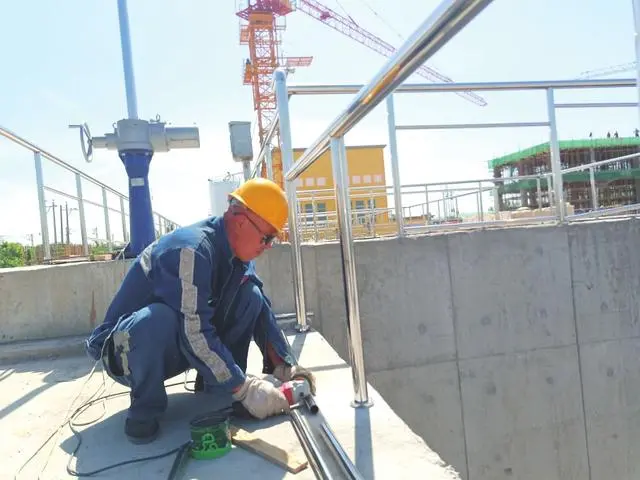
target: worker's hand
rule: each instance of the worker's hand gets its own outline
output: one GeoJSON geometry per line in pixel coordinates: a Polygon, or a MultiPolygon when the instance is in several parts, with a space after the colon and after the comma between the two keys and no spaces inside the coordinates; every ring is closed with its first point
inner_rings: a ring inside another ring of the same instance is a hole
{"type": "Polygon", "coordinates": [[[244,384],[233,394],[233,398],[241,403],[250,414],[258,419],[262,419],[279,414],[283,412],[289,412],[290,408],[289,404],[283,393],[267,380],[262,379],[252,376],[247,376],[244,384]]]}
{"type": "Polygon", "coordinates": [[[297,379],[304,379],[308,381],[311,392],[315,397],[316,391],[315,377],[312,372],[299,365],[289,366],[285,364],[280,364],[274,368],[273,376],[282,382],[297,379]]]}

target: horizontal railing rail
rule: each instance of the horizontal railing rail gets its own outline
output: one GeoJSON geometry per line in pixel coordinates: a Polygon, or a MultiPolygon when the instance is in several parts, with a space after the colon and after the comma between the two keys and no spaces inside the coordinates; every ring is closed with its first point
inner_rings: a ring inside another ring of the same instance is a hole
{"type": "MultiPolygon", "coordinates": [[[[89,256],[89,237],[87,233],[86,218],[84,205],[89,204],[103,209],[104,215],[105,237],[109,246],[111,246],[111,227],[109,217],[109,212],[119,213],[121,217],[124,243],[128,243],[127,223],[126,219],[129,215],[125,208],[125,203],[129,200],[128,196],[81,170],[7,128],[0,126],[0,136],[4,137],[16,144],[32,152],[34,157],[40,220],[40,233],[42,238],[43,258],[44,263],[52,261],[50,238],[44,192],[46,191],[62,197],[77,201],[78,205],[82,251],[83,256],[89,256]],[[75,175],[76,183],[76,191],[75,195],[45,184],[42,165],[43,158],[75,175]],[[102,189],[102,203],[95,202],[84,198],[82,180],[102,189]],[[120,200],[120,210],[108,206],[107,194],[115,195],[120,200]]],[[[153,215],[157,218],[158,224],[156,225],[161,234],[180,225],[153,210],[153,215]]]]}

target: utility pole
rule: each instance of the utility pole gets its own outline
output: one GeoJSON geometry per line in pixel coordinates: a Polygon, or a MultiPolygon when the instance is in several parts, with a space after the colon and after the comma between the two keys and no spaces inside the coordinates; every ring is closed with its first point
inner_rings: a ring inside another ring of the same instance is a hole
{"type": "Polygon", "coordinates": [[[63,207],[64,206],[60,205],[60,229],[61,243],[64,243],[64,224],[63,211],[63,207]]]}
{"type": "Polygon", "coordinates": [[[52,211],[53,217],[54,237],[54,244],[57,244],[57,234],[56,217],[55,206],[56,208],[55,202],[56,201],[52,200],[52,211]]]}
{"type": "Polygon", "coordinates": [[[66,216],[66,243],[69,244],[70,244],[70,237],[69,218],[69,213],[68,202],[65,202],[66,216]]]}

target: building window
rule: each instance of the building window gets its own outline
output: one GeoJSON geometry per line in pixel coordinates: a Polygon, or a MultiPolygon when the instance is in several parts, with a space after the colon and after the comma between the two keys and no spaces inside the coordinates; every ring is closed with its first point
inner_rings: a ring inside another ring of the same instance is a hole
{"type": "Polygon", "coordinates": [[[313,206],[311,203],[308,203],[304,204],[304,210],[305,212],[304,219],[306,223],[312,223],[313,221],[313,206]]]}
{"type": "Polygon", "coordinates": [[[366,184],[371,184],[371,175],[364,175],[363,179],[363,183],[366,184]]]}
{"type": "Polygon", "coordinates": [[[358,175],[354,175],[352,179],[353,184],[356,185],[361,183],[361,177],[358,175]]]}
{"type": "Polygon", "coordinates": [[[305,181],[305,185],[308,187],[313,187],[315,184],[315,179],[313,178],[306,178],[305,181]]]}
{"type": "Polygon", "coordinates": [[[382,175],[378,174],[377,173],[374,177],[374,182],[377,184],[382,183],[382,175]]]}
{"type": "MultiPolygon", "coordinates": [[[[355,210],[364,210],[365,208],[365,204],[364,200],[356,200],[355,203],[355,210]]],[[[357,213],[356,216],[356,223],[361,224],[365,223],[365,218],[366,214],[364,213],[357,213]]]]}
{"type": "Polygon", "coordinates": [[[316,185],[320,187],[326,185],[326,178],[324,177],[318,177],[316,180],[316,185]]]}
{"type": "Polygon", "coordinates": [[[319,223],[320,222],[326,223],[327,219],[326,212],[326,203],[324,202],[320,202],[316,204],[316,217],[319,223]]]}

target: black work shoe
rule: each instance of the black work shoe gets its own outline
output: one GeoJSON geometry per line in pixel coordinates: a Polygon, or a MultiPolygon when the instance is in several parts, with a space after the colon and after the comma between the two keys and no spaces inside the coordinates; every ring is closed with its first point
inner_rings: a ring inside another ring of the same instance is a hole
{"type": "Polygon", "coordinates": [[[149,443],[156,439],[159,433],[159,424],[157,420],[136,420],[127,418],[125,422],[125,434],[132,443],[137,444],[144,444],[149,443]]]}
{"type": "Polygon", "coordinates": [[[204,391],[204,380],[202,375],[198,373],[195,380],[194,388],[194,392],[200,392],[204,391]]]}

